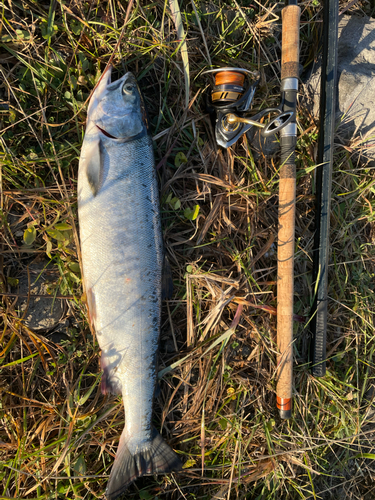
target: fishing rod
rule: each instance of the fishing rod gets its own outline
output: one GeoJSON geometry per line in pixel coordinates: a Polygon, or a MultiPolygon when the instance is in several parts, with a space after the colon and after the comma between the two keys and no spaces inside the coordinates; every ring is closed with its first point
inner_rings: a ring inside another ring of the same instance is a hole
{"type": "Polygon", "coordinates": [[[279,354],[278,359],[277,387],[276,391],[277,403],[281,418],[286,419],[291,418],[292,400],[293,347],[293,321],[294,267],[296,176],[295,153],[297,134],[296,117],[296,105],[298,88],[299,66],[299,40],[300,8],[297,4],[297,0],[287,0],[282,12],[282,48],[281,71],[281,89],[284,112],[293,111],[293,119],[280,131],[281,161],[279,187],[279,219],[278,242],[277,293],[277,341],[279,354]]]}
{"type": "Polygon", "coordinates": [[[215,118],[215,140],[220,146],[227,148],[234,144],[240,137],[254,127],[259,127],[264,138],[280,132],[281,160],[279,191],[278,269],[277,274],[277,342],[279,352],[277,378],[277,405],[281,418],[291,418],[292,380],[292,368],[293,316],[294,246],[295,210],[295,151],[297,131],[296,122],[296,101],[298,89],[299,63],[299,28],[300,10],[296,1],[290,0],[282,10],[282,53],[281,76],[281,104],[277,107],[264,109],[249,118],[248,116],[259,79],[246,87],[245,79],[255,75],[248,70],[239,68],[222,68],[209,70],[205,72],[214,76],[215,81],[209,98],[208,109],[215,118]],[[259,122],[268,115],[272,116],[266,124],[259,122]]]}
{"type": "Polygon", "coordinates": [[[339,0],[325,0],[323,15],[322,60],[320,98],[320,129],[319,133],[316,176],[315,182],[316,188],[316,202],[313,265],[313,285],[315,289],[315,296],[311,312],[311,331],[312,335],[310,349],[311,368],[313,376],[324,376],[326,371],[326,342],[328,307],[328,275],[330,210],[333,160],[333,148],[335,125],[335,120],[337,85],[338,28],[339,0]]]}

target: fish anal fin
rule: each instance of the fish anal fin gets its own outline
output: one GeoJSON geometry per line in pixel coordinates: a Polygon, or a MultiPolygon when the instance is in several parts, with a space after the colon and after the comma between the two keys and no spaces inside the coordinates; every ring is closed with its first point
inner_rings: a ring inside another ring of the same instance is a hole
{"type": "Polygon", "coordinates": [[[103,395],[110,394],[118,395],[122,393],[122,387],[119,379],[116,373],[117,369],[117,364],[112,363],[108,363],[106,355],[102,352],[101,361],[101,368],[103,372],[101,382],[101,391],[103,395]]]}
{"type": "Polygon", "coordinates": [[[178,456],[164,440],[160,434],[154,428],[150,441],[145,443],[140,447],[135,447],[131,440],[131,436],[127,435],[126,430],[124,429],[120,441],[114,464],[113,465],[106,491],[106,499],[113,500],[122,494],[133,481],[142,476],[152,474],[167,473],[172,471],[181,469],[182,464],[178,456]],[[137,451],[133,452],[134,447],[137,451]]]}

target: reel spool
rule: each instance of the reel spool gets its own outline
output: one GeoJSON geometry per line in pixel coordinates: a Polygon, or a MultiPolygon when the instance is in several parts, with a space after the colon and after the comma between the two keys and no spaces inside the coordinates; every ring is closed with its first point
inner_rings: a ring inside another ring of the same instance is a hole
{"type": "Polygon", "coordinates": [[[238,100],[243,95],[244,91],[244,86],[245,76],[240,73],[229,71],[225,71],[215,74],[215,85],[211,93],[211,99],[213,104],[218,105],[223,104],[232,103],[238,100]]]}
{"type": "Polygon", "coordinates": [[[251,71],[239,68],[233,68],[225,67],[227,68],[222,68],[205,71],[204,73],[210,73],[214,75],[215,82],[211,92],[211,99],[212,105],[220,107],[221,106],[226,106],[240,100],[246,91],[245,84],[246,75],[254,75],[251,71]]]}

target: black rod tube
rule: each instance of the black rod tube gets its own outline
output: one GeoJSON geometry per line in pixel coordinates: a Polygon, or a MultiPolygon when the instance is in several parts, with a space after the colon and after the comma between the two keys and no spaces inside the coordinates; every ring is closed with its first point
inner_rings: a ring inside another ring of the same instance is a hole
{"type": "Polygon", "coordinates": [[[320,127],[318,145],[318,153],[316,175],[316,207],[313,264],[313,284],[315,296],[311,312],[311,368],[313,376],[324,376],[326,372],[326,342],[328,307],[328,279],[329,245],[330,215],[334,134],[335,126],[337,82],[338,22],[339,0],[325,0],[323,15],[322,60],[320,106],[320,127]]]}

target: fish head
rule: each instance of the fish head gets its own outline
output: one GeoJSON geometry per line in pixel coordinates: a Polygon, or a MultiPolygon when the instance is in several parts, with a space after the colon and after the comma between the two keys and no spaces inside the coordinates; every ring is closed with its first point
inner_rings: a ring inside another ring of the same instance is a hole
{"type": "Polygon", "coordinates": [[[88,128],[93,132],[98,130],[107,137],[118,140],[127,141],[143,136],[148,133],[148,122],[142,95],[138,86],[136,79],[133,74],[129,72],[116,81],[111,82],[111,69],[108,69],[95,91],[91,99],[88,111],[88,128]]]}

